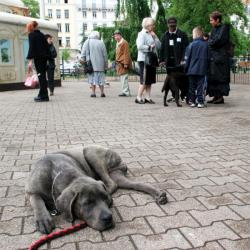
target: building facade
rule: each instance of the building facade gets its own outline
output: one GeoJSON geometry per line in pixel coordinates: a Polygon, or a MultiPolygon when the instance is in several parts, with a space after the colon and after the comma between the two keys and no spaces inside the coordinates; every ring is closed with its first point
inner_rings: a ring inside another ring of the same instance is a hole
{"type": "Polygon", "coordinates": [[[59,40],[59,46],[64,48],[68,48],[74,50],[81,50],[81,43],[83,36],[83,34],[87,35],[94,29],[99,26],[109,27],[114,25],[116,4],[116,0],[45,0],[45,13],[46,17],[53,21],[53,22],[57,24],[59,32],[58,34],[59,40]]]}
{"type": "Polygon", "coordinates": [[[28,8],[27,8],[21,0],[1,0],[0,3],[0,12],[3,12],[11,14],[15,14],[23,16],[28,16],[29,12],[28,8]]]}

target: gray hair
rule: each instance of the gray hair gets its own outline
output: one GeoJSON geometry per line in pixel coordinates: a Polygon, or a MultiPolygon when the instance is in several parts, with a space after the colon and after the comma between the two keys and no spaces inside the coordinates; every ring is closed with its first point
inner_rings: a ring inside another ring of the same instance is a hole
{"type": "Polygon", "coordinates": [[[147,17],[143,19],[142,24],[142,28],[147,29],[147,27],[153,24],[155,24],[155,20],[154,19],[150,17],[147,17]]]}
{"type": "Polygon", "coordinates": [[[88,38],[91,39],[100,39],[100,33],[97,31],[93,31],[89,34],[88,38]]]}
{"type": "Polygon", "coordinates": [[[193,38],[193,39],[202,38],[203,36],[203,29],[199,26],[198,26],[194,28],[192,32],[193,38]]]}

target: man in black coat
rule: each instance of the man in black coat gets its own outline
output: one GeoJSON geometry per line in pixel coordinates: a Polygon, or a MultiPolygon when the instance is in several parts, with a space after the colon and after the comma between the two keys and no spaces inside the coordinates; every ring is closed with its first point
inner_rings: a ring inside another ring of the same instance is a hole
{"type": "Polygon", "coordinates": [[[160,65],[161,65],[165,64],[166,68],[168,74],[179,72],[184,72],[183,66],[185,54],[186,47],[188,46],[188,39],[186,33],[177,28],[177,19],[174,17],[170,17],[167,21],[168,27],[168,31],[166,31],[161,40],[160,61],[160,65]]]}
{"type": "Polygon", "coordinates": [[[223,104],[224,100],[223,96],[228,96],[230,89],[230,55],[229,51],[230,47],[230,26],[221,23],[222,19],[222,15],[219,11],[214,11],[210,16],[210,22],[213,28],[210,37],[208,41],[210,52],[210,64],[208,78],[208,93],[210,97],[214,97],[207,103],[219,104],[223,104]]]}
{"type": "Polygon", "coordinates": [[[47,86],[46,73],[46,69],[47,61],[50,56],[49,47],[46,39],[43,33],[42,34],[38,28],[38,23],[35,21],[30,22],[32,23],[27,24],[27,29],[29,33],[28,37],[29,39],[29,49],[27,57],[30,60],[28,66],[30,71],[31,68],[32,70],[32,61],[33,59],[34,63],[37,73],[39,80],[40,89],[37,97],[34,98],[34,101],[38,102],[45,101],[49,101],[47,86]]]}

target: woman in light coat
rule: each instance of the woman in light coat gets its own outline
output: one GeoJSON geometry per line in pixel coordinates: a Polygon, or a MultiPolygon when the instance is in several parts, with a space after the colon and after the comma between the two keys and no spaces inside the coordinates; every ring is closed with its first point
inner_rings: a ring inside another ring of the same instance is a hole
{"type": "Polygon", "coordinates": [[[138,61],[140,72],[140,83],[136,100],[135,98],[135,103],[142,104],[147,103],[152,104],[156,103],[151,99],[151,85],[156,82],[156,68],[157,66],[154,62],[154,65],[149,65],[146,62],[148,58],[149,52],[154,52],[157,56],[157,52],[160,48],[161,44],[158,38],[154,32],[155,25],[155,21],[151,17],[143,18],[142,26],[142,30],[138,34],[136,42],[138,53],[137,61],[138,61]],[[143,98],[143,94],[145,90],[145,101],[143,98]]]}
{"type": "Polygon", "coordinates": [[[92,64],[93,68],[93,72],[88,74],[88,81],[91,85],[92,93],[91,92],[91,97],[96,97],[96,85],[98,85],[100,89],[101,93],[101,97],[105,97],[104,89],[105,79],[105,70],[107,69],[108,61],[106,48],[104,42],[100,40],[100,33],[97,31],[92,31],[87,40],[84,42],[81,53],[81,61],[85,62],[90,60],[92,64]]]}

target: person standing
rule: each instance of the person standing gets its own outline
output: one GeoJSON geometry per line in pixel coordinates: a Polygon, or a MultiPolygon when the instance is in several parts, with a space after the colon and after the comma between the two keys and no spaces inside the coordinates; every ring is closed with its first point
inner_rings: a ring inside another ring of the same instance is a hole
{"type": "Polygon", "coordinates": [[[230,89],[230,56],[228,52],[228,48],[230,47],[230,26],[222,24],[222,15],[219,11],[215,11],[210,14],[210,23],[213,27],[208,43],[210,51],[210,65],[208,77],[208,87],[207,91],[209,96],[214,98],[206,103],[220,104],[224,104],[224,100],[223,96],[228,96],[230,89]]]}
{"type": "Polygon", "coordinates": [[[187,47],[185,57],[185,70],[188,76],[189,80],[189,91],[188,95],[189,99],[189,103],[191,107],[196,107],[196,92],[197,94],[198,108],[204,108],[204,87],[205,79],[207,72],[209,59],[208,52],[208,46],[207,42],[203,38],[203,31],[201,27],[197,27],[193,29],[193,42],[187,47]]]}
{"type": "MultiPolygon", "coordinates": [[[[168,76],[172,73],[180,72],[184,72],[183,63],[184,63],[185,51],[189,43],[188,40],[186,33],[177,28],[177,20],[175,17],[171,17],[167,19],[167,21],[168,29],[162,37],[161,39],[160,60],[160,65],[165,65],[168,76]]],[[[173,97],[174,97],[174,93],[172,92],[173,97]]]]}
{"type": "Polygon", "coordinates": [[[132,66],[132,61],[130,55],[128,42],[123,38],[121,32],[117,29],[114,33],[114,38],[117,42],[116,49],[116,69],[117,73],[120,77],[120,81],[122,89],[122,91],[119,95],[119,96],[124,97],[129,96],[131,95],[128,82],[128,72],[129,70],[132,66]]]}
{"type": "Polygon", "coordinates": [[[84,42],[81,53],[81,58],[80,62],[84,63],[90,60],[93,68],[93,72],[92,73],[88,73],[88,81],[90,85],[91,83],[92,94],[91,92],[91,97],[96,97],[96,85],[100,87],[101,97],[105,97],[104,89],[105,79],[105,71],[107,68],[108,64],[108,60],[106,48],[104,42],[100,40],[100,33],[97,31],[92,31],[89,36],[87,40],[84,42]]]}
{"type": "Polygon", "coordinates": [[[29,61],[28,65],[29,71],[32,70],[33,61],[36,69],[39,81],[40,89],[37,97],[34,98],[34,101],[39,102],[49,101],[48,92],[47,87],[46,72],[47,61],[50,56],[49,47],[46,39],[44,35],[38,28],[38,24],[36,21],[32,21],[26,25],[26,29],[29,34],[28,36],[29,42],[29,48],[27,57],[26,57],[29,61]]]}
{"type": "Polygon", "coordinates": [[[138,34],[136,41],[138,52],[137,60],[139,65],[140,75],[140,83],[138,91],[137,98],[135,99],[135,103],[139,104],[143,104],[147,103],[152,104],[156,103],[151,99],[151,88],[152,84],[156,83],[156,68],[158,65],[158,61],[157,52],[160,48],[161,44],[157,36],[154,31],[155,25],[155,20],[150,17],[145,17],[142,22],[142,30],[138,34]],[[143,100],[143,94],[145,90],[145,100],[143,100]]]}
{"type": "Polygon", "coordinates": [[[53,44],[53,38],[50,34],[46,34],[45,36],[49,45],[50,55],[50,57],[48,61],[47,68],[47,72],[48,84],[50,92],[50,96],[53,96],[54,94],[54,73],[56,65],[55,64],[55,58],[57,57],[57,53],[55,48],[53,44]]]}

